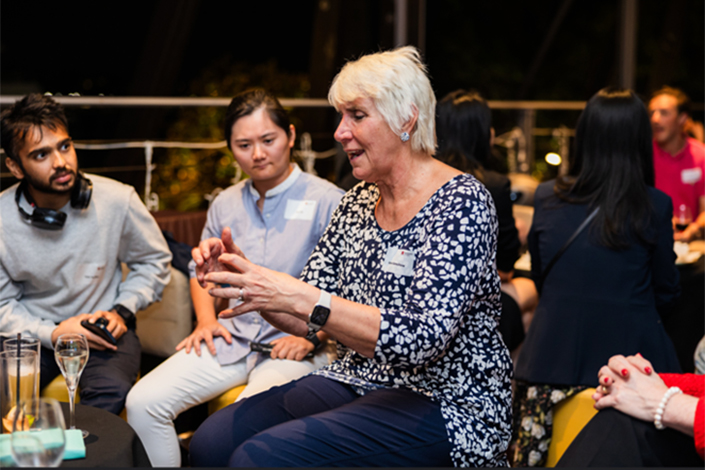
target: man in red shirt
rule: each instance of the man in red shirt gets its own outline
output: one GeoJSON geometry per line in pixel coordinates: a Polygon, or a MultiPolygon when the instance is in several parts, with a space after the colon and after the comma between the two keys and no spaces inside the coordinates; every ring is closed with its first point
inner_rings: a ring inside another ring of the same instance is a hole
{"type": "Polygon", "coordinates": [[[649,104],[649,109],[654,140],[653,144],[655,179],[655,187],[672,197],[674,209],[674,223],[685,227],[676,227],[673,239],[687,241],[702,237],[705,223],[705,144],[687,136],[684,129],[689,117],[690,100],[681,90],[669,87],[664,87],[654,93],[649,104]]]}

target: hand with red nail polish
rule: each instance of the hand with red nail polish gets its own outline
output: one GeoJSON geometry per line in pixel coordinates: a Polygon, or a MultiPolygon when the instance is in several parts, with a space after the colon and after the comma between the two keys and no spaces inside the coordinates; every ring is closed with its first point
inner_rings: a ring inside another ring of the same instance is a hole
{"type": "Polygon", "coordinates": [[[598,374],[599,385],[593,395],[595,401],[594,408],[598,410],[613,408],[631,417],[648,422],[655,422],[657,414],[662,425],[668,427],[692,437],[694,433],[696,411],[700,398],[681,393],[671,397],[666,408],[663,399],[669,387],[654,369],[652,364],[640,355],[626,357],[617,355],[610,358],[608,365],[602,367],[598,374]]]}

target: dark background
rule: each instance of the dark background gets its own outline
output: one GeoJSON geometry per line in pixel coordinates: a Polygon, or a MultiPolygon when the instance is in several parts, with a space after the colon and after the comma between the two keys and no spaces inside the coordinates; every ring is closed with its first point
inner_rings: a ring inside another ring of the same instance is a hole
{"type": "MultiPolygon", "coordinates": [[[[118,2],[57,2],[1,0],[0,7],[0,94],[41,93],[119,96],[230,96],[242,86],[264,85],[283,97],[325,97],[332,78],[346,60],[393,46],[393,0],[299,0],[295,2],[190,0],[125,0],[118,2]]],[[[620,0],[497,0],[492,2],[457,0],[427,0],[425,8],[425,42],[419,44],[418,0],[410,0],[409,44],[421,45],[438,98],[457,88],[475,88],[492,100],[586,100],[603,86],[618,84],[620,0]],[[560,9],[566,10],[542,58],[538,53],[560,9]]],[[[664,84],[682,87],[697,104],[704,99],[704,2],[700,0],[640,0],[638,6],[636,91],[647,99],[650,92],[664,84]]],[[[123,140],[128,139],[219,140],[211,130],[194,128],[217,125],[218,115],[209,121],[181,109],[69,108],[71,133],[75,140],[123,140]]],[[[330,110],[293,110],[298,130],[312,132],[314,151],[331,149],[336,114],[330,110]]],[[[80,165],[91,167],[144,164],[141,151],[127,152],[94,152],[80,165]]],[[[538,111],[536,127],[574,126],[579,112],[538,111]]],[[[493,112],[498,135],[518,124],[516,111],[493,112]]],[[[140,185],[141,175],[110,175],[140,185]]],[[[155,152],[156,161],[172,157],[155,152]]],[[[703,120],[701,105],[695,119],[703,120]]],[[[0,185],[11,183],[11,178],[2,178],[0,185]]]]}

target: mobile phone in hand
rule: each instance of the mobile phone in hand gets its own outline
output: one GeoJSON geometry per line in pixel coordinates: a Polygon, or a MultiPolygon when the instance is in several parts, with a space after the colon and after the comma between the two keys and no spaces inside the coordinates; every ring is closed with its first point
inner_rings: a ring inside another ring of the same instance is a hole
{"type": "Polygon", "coordinates": [[[117,341],[112,334],[107,328],[108,320],[100,316],[95,323],[91,323],[87,320],[81,321],[81,325],[88,330],[104,339],[110,343],[116,346],[117,341]]]}
{"type": "MultiPolygon", "coordinates": [[[[270,343],[265,343],[251,342],[250,345],[251,351],[255,352],[259,352],[269,354],[271,354],[274,346],[270,343]]],[[[307,358],[313,357],[313,352],[310,352],[304,357],[307,358]]]]}
{"type": "Polygon", "coordinates": [[[269,354],[271,353],[273,349],[273,345],[270,343],[265,343],[251,342],[250,345],[251,351],[256,352],[266,353],[269,354]]]}

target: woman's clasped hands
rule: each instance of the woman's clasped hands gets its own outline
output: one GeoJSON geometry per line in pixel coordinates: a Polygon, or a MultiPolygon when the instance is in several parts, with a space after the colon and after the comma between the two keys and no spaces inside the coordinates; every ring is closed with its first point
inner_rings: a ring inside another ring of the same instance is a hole
{"type": "Polygon", "coordinates": [[[651,363],[640,355],[624,357],[620,355],[611,357],[608,363],[599,370],[598,379],[600,384],[592,398],[596,401],[594,407],[599,410],[612,407],[626,414],[645,421],[651,421],[665,392],[668,388],[660,377],[653,370],[651,363]]]}

